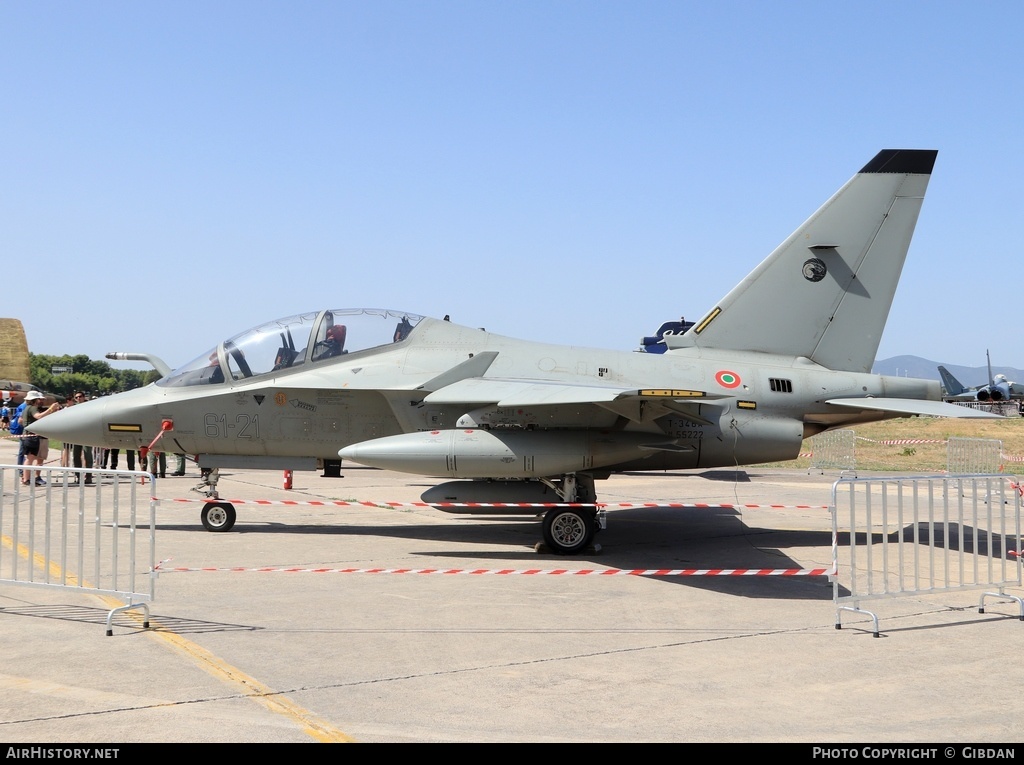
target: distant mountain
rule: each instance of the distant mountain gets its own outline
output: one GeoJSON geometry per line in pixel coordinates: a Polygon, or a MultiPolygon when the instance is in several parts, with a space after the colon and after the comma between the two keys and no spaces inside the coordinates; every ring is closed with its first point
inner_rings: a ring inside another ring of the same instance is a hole
{"type": "MultiPolygon", "coordinates": [[[[945,367],[966,387],[980,386],[990,383],[987,366],[970,367],[932,361],[915,356],[904,355],[876,361],[872,369],[875,374],[937,380],[941,380],[937,368],[940,364],[945,367]]],[[[992,374],[1003,374],[1012,382],[1024,382],[1024,370],[1010,367],[993,365],[992,374]]]]}

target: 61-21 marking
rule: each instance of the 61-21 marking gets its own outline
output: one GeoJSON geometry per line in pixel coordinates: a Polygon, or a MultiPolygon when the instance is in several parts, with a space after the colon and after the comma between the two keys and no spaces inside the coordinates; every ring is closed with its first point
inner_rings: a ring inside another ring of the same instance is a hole
{"type": "Polygon", "coordinates": [[[204,418],[205,435],[210,438],[228,438],[233,432],[234,438],[249,439],[256,439],[260,438],[259,429],[259,416],[241,413],[236,415],[233,423],[229,425],[225,414],[207,413],[204,418]]]}

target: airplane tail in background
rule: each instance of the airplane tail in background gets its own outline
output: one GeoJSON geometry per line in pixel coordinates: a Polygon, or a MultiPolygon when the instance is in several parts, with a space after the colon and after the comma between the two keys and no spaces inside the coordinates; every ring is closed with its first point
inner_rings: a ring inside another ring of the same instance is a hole
{"type": "Polygon", "coordinates": [[[21,321],[13,318],[0,318],[0,378],[12,380],[30,380],[30,366],[29,351],[25,331],[21,321]]]}
{"type": "Polygon", "coordinates": [[[937,150],[882,150],[685,334],[668,339],[669,348],[691,347],[754,351],[804,357],[831,369],[870,373],[933,168],[937,150]]]}
{"type": "Polygon", "coordinates": [[[955,396],[962,393],[967,389],[943,366],[938,366],[938,370],[940,375],[941,381],[947,396],[955,396]]]}

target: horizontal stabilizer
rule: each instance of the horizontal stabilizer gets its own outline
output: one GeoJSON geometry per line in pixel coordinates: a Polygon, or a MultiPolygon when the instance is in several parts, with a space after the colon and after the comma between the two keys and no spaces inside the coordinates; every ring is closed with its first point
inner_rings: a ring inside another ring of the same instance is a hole
{"type": "Polygon", "coordinates": [[[999,415],[959,405],[938,401],[917,400],[893,398],[849,398],[826,400],[827,404],[864,410],[885,412],[897,414],[943,417],[952,418],[1005,419],[999,415]]]}

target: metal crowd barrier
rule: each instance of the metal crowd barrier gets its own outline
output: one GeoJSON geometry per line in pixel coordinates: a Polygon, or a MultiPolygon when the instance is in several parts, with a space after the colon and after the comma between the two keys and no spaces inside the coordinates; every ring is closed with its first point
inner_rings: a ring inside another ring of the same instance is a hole
{"type": "Polygon", "coordinates": [[[951,475],[974,474],[990,474],[999,473],[1003,462],[1002,453],[1002,441],[995,439],[985,439],[950,437],[947,441],[947,473],[951,475]]]}
{"type": "Polygon", "coordinates": [[[1021,494],[1014,476],[996,475],[842,478],[833,485],[831,510],[833,523],[833,586],[837,629],[841,629],[841,614],[846,611],[867,614],[873,619],[875,637],[879,636],[878,616],[859,607],[863,601],[975,589],[983,589],[978,609],[983,614],[986,597],[1015,600],[1024,622],[1024,599],[1005,593],[1006,586],[1021,586],[1021,494]]]}
{"type": "Polygon", "coordinates": [[[838,429],[823,432],[811,438],[812,447],[811,466],[807,473],[815,470],[823,474],[828,469],[843,471],[852,471],[856,470],[855,445],[855,431],[850,429],[838,429]]]}
{"type": "Polygon", "coordinates": [[[108,637],[114,615],[123,611],[143,609],[145,627],[149,626],[149,602],[155,597],[155,531],[156,501],[151,498],[150,475],[146,472],[31,466],[42,482],[26,485],[20,480],[24,467],[0,464],[0,584],[52,588],[98,595],[108,595],[125,601],[126,605],[110,610],[106,621],[108,637]]]}

